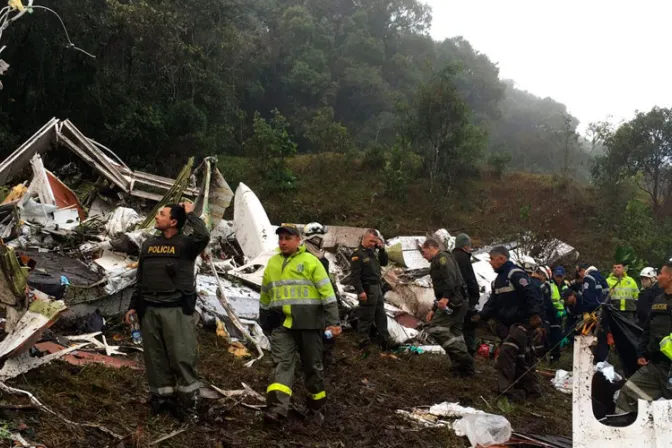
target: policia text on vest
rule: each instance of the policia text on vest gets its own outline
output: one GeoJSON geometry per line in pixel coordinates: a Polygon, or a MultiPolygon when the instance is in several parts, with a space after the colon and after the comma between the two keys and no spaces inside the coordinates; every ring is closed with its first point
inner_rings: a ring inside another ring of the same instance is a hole
{"type": "Polygon", "coordinates": [[[200,384],[196,370],[198,348],[195,309],[196,295],[194,262],[199,255],[206,247],[209,241],[209,233],[204,222],[193,213],[193,204],[188,204],[181,206],[167,206],[157,213],[155,229],[162,231],[160,235],[148,239],[141,248],[137,276],[137,285],[128,312],[136,311],[140,319],[143,338],[145,366],[150,393],[150,404],[155,412],[170,411],[195,415],[200,384]],[[182,228],[186,223],[187,229],[183,233],[182,228]]]}

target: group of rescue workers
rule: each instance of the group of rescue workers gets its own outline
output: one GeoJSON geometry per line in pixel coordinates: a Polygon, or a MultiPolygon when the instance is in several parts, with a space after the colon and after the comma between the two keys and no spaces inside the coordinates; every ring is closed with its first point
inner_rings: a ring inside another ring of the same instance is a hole
{"type": "MultiPolygon", "coordinates": [[[[468,234],[458,235],[453,252],[445,251],[437,240],[426,238],[420,250],[428,262],[436,301],[427,316],[427,332],[446,350],[454,375],[469,376],[475,374],[476,328],[480,321],[494,320],[497,335],[502,342],[496,362],[499,395],[516,401],[537,396],[542,392],[534,368],[535,359],[549,353],[551,361],[559,360],[561,346],[571,340],[574,329],[608,303],[626,318],[644,328],[639,348],[639,369],[624,386],[616,405],[624,412],[636,410],[636,399],[672,398],[672,390],[667,388],[672,352],[672,263],[665,264],[658,275],[651,267],[641,271],[642,292],[621,263],[614,265],[611,275],[606,280],[594,266],[578,264],[575,279],[568,281],[565,267],[516,266],[503,245],[490,250],[490,263],[497,275],[488,301],[477,311],[481,291],[471,264],[472,244],[468,234]]],[[[159,235],[148,239],[140,250],[137,284],[125,320],[130,323],[133,313],[139,318],[143,335],[145,363],[150,394],[149,403],[155,413],[167,412],[181,419],[196,419],[200,385],[196,371],[198,348],[195,309],[196,299],[195,260],[206,249],[210,236],[205,223],[195,215],[193,203],[170,204],[160,210],[155,219],[159,235]]],[[[308,398],[308,412],[322,419],[320,411],[326,399],[322,362],[330,357],[335,338],[341,334],[339,297],[329,275],[329,264],[322,249],[323,226],[313,222],[302,230],[291,224],[282,224],[277,230],[279,250],[269,261],[264,272],[259,303],[260,326],[270,338],[273,367],[268,384],[266,422],[277,423],[288,417],[297,360],[301,361],[308,398]]],[[[358,348],[366,350],[375,339],[383,350],[394,350],[387,327],[381,270],[389,262],[382,237],[376,229],[367,229],[351,258],[350,284],[354,287],[359,301],[357,325],[358,348]]],[[[599,327],[595,361],[605,360],[609,349],[606,325],[599,327]]]]}

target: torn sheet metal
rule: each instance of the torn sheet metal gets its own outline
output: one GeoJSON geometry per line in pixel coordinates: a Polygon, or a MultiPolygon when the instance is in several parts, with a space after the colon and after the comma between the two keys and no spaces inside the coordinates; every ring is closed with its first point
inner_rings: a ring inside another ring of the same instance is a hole
{"type": "Polygon", "coordinates": [[[549,242],[539,255],[539,258],[544,261],[546,265],[552,265],[563,259],[571,258],[571,261],[576,261],[579,257],[579,253],[575,248],[568,244],[557,239],[554,239],[549,242]]]}
{"type": "Polygon", "coordinates": [[[35,291],[36,295],[35,300],[31,303],[27,312],[23,315],[14,329],[0,344],[0,359],[10,356],[15,356],[20,354],[29,349],[36,341],[40,339],[43,331],[55,323],[59,316],[66,308],[64,301],[54,301],[50,300],[39,291],[35,291]]]}
{"type": "MultiPolygon", "coordinates": [[[[63,356],[62,359],[72,365],[80,366],[93,363],[96,364],[104,364],[105,366],[117,368],[127,367],[134,370],[142,370],[138,363],[132,360],[115,358],[110,356],[78,350],[63,356]]],[[[37,349],[43,352],[54,354],[67,349],[65,347],[53,342],[41,342],[34,345],[37,349]]]]}
{"type": "Polygon", "coordinates": [[[251,189],[241,182],[236,190],[234,202],[234,230],[236,234],[236,238],[246,257],[253,259],[263,253],[273,251],[277,246],[277,238],[275,234],[275,228],[271,224],[269,219],[261,203],[258,198],[251,189]]]}
{"type": "Polygon", "coordinates": [[[41,154],[49,150],[52,142],[56,140],[56,127],[59,121],[57,118],[52,118],[40,129],[3,161],[0,164],[0,185],[4,185],[22,171],[29,163],[31,158],[36,154],[41,154]]]}
{"type": "Polygon", "coordinates": [[[275,249],[273,251],[267,252],[261,254],[246,264],[237,268],[231,269],[227,274],[255,287],[260,288],[262,284],[264,270],[270,259],[272,257],[277,253],[275,249]]]}
{"type": "Polygon", "coordinates": [[[217,167],[217,159],[214,157],[206,157],[200,167],[195,171],[197,172],[205,166],[205,173],[201,190],[195,205],[195,209],[200,216],[202,216],[208,229],[216,228],[223,217],[225,211],[229,206],[235,195],[217,167]]]}
{"type": "Polygon", "coordinates": [[[53,212],[53,221],[54,229],[67,230],[72,230],[79,226],[81,222],[80,217],[78,210],[73,208],[74,209],[58,209],[53,212]]]}
{"type": "Polygon", "coordinates": [[[84,343],[55,352],[45,356],[35,357],[31,356],[27,352],[15,357],[10,358],[6,360],[0,372],[0,381],[3,382],[16,377],[69,354],[88,345],[87,343],[84,343]]]}
{"type": "Polygon", "coordinates": [[[84,221],[87,217],[86,213],[77,195],[73,191],[57,178],[54,174],[47,170],[46,173],[50,188],[55,201],[55,205],[60,209],[72,209],[76,210],[79,220],[84,221]]]}
{"type": "MultiPolygon", "coordinates": [[[[258,319],[259,307],[259,293],[248,287],[240,285],[220,277],[221,284],[225,291],[226,296],[237,315],[242,318],[249,319],[258,319]]],[[[197,291],[199,295],[199,301],[207,302],[208,305],[206,309],[215,309],[217,313],[226,315],[226,311],[217,298],[217,281],[214,276],[206,275],[197,275],[197,291]]]]}
{"type": "Polygon", "coordinates": [[[592,380],[594,373],[592,347],[596,341],[596,336],[575,336],[573,364],[572,400],[573,404],[572,412],[573,444],[574,448],[637,448],[646,447],[659,448],[668,447],[672,438],[672,426],[670,422],[672,414],[672,400],[659,400],[651,402],[640,399],[638,403],[638,413],[636,421],[629,426],[621,427],[607,426],[596,419],[593,411],[592,380]]]}
{"type": "Polygon", "coordinates": [[[49,225],[53,223],[53,214],[57,209],[56,205],[41,204],[31,199],[27,199],[26,202],[21,205],[21,217],[24,221],[45,226],[49,225]]]}
{"type": "Polygon", "coordinates": [[[327,226],[327,232],[323,237],[322,248],[327,250],[334,249],[341,246],[353,249],[359,247],[361,240],[367,229],[365,228],[341,226],[327,226]]]}
{"type": "Polygon", "coordinates": [[[393,262],[400,266],[412,269],[427,269],[430,265],[428,261],[423,258],[419,248],[426,240],[426,237],[403,236],[392,238],[387,241],[386,245],[388,254],[393,262]]]}

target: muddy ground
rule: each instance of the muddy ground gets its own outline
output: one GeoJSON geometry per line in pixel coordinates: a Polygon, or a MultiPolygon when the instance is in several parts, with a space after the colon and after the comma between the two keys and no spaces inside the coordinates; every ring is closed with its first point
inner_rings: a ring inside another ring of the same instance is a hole
{"type": "MultiPolygon", "coordinates": [[[[0,416],[7,430],[21,429],[25,437],[51,448],[104,447],[293,447],[468,447],[467,438],[459,438],[449,429],[417,429],[394,411],[450,401],[500,414],[497,409],[488,409],[484,399],[494,403],[494,369],[491,361],[479,359],[477,363],[478,375],[465,379],[455,378],[448,373],[449,361],[444,355],[399,355],[397,359],[382,357],[376,350],[365,356],[354,348],[352,335],[346,333],[338,342],[335,352],[337,363],[326,370],[328,404],[323,425],[313,420],[304,421],[295,416],[281,427],[269,427],[263,423],[262,413],[230,400],[211,402],[209,414],[182,433],[160,444],[149,445],[182,426],[168,416],[152,417],[144,401],[147,389],[143,373],[126,369],[117,369],[96,365],[77,367],[57,361],[11,381],[10,385],[32,392],[47,405],[74,422],[99,424],[127,438],[123,443],[116,443],[112,437],[93,428],[71,427],[54,415],[32,410],[0,410],[0,416]]],[[[204,380],[226,390],[240,389],[242,381],[263,395],[271,365],[269,356],[251,368],[243,367],[244,361],[228,353],[226,341],[203,331],[200,336],[201,348],[200,372],[204,380]]],[[[553,390],[548,378],[543,378],[544,394],[542,398],[517,407],[507,416],[515,431],[536,434],[571,435],[571,397],[553,390]]],[[[305,399],[305,391],[298,384],[295,388],[294,400],[300,403],[305,399]]],[[[3,396],[3,404],[28,403],[20,398],[3,396]]],[[[255,400],[247,399],[247,403],[256,404],[255,400]]]]}

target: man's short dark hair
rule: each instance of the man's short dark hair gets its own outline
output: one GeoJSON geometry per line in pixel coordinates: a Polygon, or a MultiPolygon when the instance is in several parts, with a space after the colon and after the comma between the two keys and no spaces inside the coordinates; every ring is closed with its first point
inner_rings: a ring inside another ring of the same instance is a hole
{"type": "Polygon", "coordinates": [[[366,236],[367,235],[373,235],[377,237],[378,237],[379,234],[377,230],[373,228],[370,228],[365,231],[366,236]]]}
{"type": "Polygon", "coordinates": [[[490,250],[489,255],[491,256],[495,255],[499,255],[503,256],[508,260],[510,259],[510,255],[509,251],[506,247],[502,246],[498,246],[490,250]]]}
{"type": "Polygon", "coordinates": [[[182,229],[186,221],[186,213],[184,208],[178,204],[169,204],[165,206],[170,209],[170,218],[176,220],[177,224],[176,226],[178,230],[182,229]]]}
{"type": "Polygon", "coordinates": [[[423,248],[433,248],[440,249],[440,247],[439,242],[435,239],[431,238],[427,238],[423,244],[422,245],[423,248]]]}

